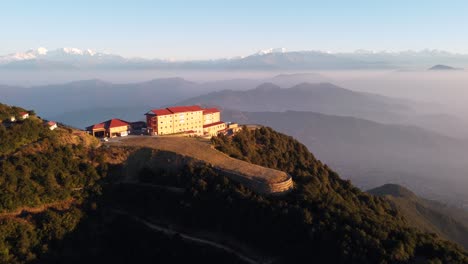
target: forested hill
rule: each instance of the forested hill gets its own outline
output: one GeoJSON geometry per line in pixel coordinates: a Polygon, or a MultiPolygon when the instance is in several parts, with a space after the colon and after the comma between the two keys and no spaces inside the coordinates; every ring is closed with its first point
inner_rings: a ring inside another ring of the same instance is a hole
{"type": "Polygon", "coordinates": [[[411,225],[423,231],[436,233],[446,238],[456,242],[468,249],[468,213],[461,209],[452,207],[433,201],[419,197],[409,190],[402,186],[394,184],[387,184],[367,191],[372,194],[384,197],[394,204],[405,217],[411,225]]]}
{"type": "Polygon", "coordinates": [[[281,203],[281,210],[291,213],[299,209],[303,218],[302,222],[298,223],[291,229],[302,228],[305,233],[300,243],[309,250],[296,252],[303,257],[313,258],[312,254],[320,254],[313,249],[323,250],[334,261],[351,260],[357,263],[397,263],[401,262],[414,263],[462,263],[468,261],[466,252],[454,244],[444,241],[436,236],[418,231],[410,227],[402,214],[390,203],[386,199],[365,193],[356,188],[348,181],[343,180],[332,170],[318,160],[308,151],[306,147],[290,137],[279,133],[269,128],[250,130],[244,128],[241,132],[230,138],[222,136],[214,137],[212,141],[216,148],[234,157],[240,158],[257,164],[285,171],[291,174],[296,183],[296,190],[286,197],[279,199],[274,199],[274,203],[281,203]]]}
{"type": "Polygon", "coordinates": [[[51,244],[61,239],[77,226],[84,214],[79,206],[85,206],[87,200],[99,192],[100,188],[98,182],[101,177],[100,170],[101,164],[97,155],[94,159],[89,153],[100,144],[97,140],[82,132],[74,131],[69,128],[61,126],[53,131],[49,130],[44,121],[35,115],[33,111],[28,111],[19,107],[11,107],[0,103],[0,263],[25,263],[36,260],[38,256],[48,251],[51,244]],[[21,112],[29,112],[29,118],[23,120],[19,117],[21,112]],[[11,121],[12,115],[17,120],[11,121]]]}
{"type": "MultiPolygon", "coordinates": [[[[251,130],[244,129],[232,138],[221,136],[211,139],[216,148],[236,158],[287,172],[294,177],[295,188],[287,194],[278,196],[261,195],[223,176],[210,164],[189,161],[183,155],[143,147],[132,148],[107,145],[101,146],[91,135],[62,126],[52,132],[44,126],[44,121],[30,112],[30,118],[12,123],[7,120],[0,125],[2,149],[0,153],[0,263],[185,263],[192,262],[215,263],[446,263],[468,263],[467,253],[460,247],[431,234],[423,233],[409,226],[401,213],[385,199],[362,192],[319,161],[302,144],[290,137],[266,128],[251,130]],[[145,165],[140,169],[133,167],[138,182],[125,182],[122,177],[130,168],[127,164],[145,165]],[[171,161],[187,163],[176,170],[162,169],[171,161]]],[[[2,118],[25,110],[2,105],[2,118]]]]}

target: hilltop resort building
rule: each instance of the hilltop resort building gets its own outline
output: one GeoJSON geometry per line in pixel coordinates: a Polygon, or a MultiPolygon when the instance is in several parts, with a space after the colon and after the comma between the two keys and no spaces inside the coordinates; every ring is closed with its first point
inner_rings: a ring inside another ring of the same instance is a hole
{"type": "Polygon", "coordinates": [[[226,123],[222,122],[219,109],[213,108],[204,109],[199,106],[195,105],[193,106],[177,106],[159,109],[155,109],[151,110],[145,114],[146,116],[148,133],[151,135],[187,134],[197,136],[213,136],[226,130],[226,123]]]}

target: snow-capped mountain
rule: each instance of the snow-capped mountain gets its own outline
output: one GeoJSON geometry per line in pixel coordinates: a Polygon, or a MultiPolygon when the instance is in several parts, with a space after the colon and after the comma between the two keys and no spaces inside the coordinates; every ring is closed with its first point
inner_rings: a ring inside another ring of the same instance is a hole
{"type": "Polygon", "coordinates": [[[287,51],[283,48],[273,48],[262,50],[247,56],[210,60],[180,61],[149,59],[131,59],[120,56],[87,49],[69,48],[62,48],[48,51],[45,47],[32,50],[0,56],[0,69],[12,69],[16,70],[27,69],[140,69],[205,69],[228,70],[232,69],[259,70],[330,70],[363,69],[425,69],[436,64],[447,64],[462,68],[468,68],[468,55],[451,53],[438,50],[406,51],[399,52],[358,50],[354,52],[342,53],[336,53],[320,51],[287,51]]]}
{"type": "Polygon", "coordinates": [[[99,52],[89,49],[82,50],[77,48],[62,48],[49,51],[46,48],[40,47],[41,48],[29,50],[25,52],[20,52],[7,55],[3,56],[0,56],[0,64],[5,64],[22,62],[29,61],[40,61],[43,63],[48,61],[53,62],[70,63],[74,62],[89,63],[94,63],[110,61],[123,61],[127,60],[120,56],[99,52]]]}
{"type": "Polygon", "coordinates": [[[254,54],[255,55],[260,56],[273,53],[285,53],[286,51],[286,49],[284,48],[271,48],[269,49],[261,50],[254,54]]]}
{"type": "Polygon", "coordinates": [[[41,47],[33,50],[29,50],[25,52],[20,52],[7,55],[3,56],[0,56],[0,63],[7,63],[16,61],[29,60],[38,58],[38,57],[46,55],[48,51],[46,48],[41,47]]]}

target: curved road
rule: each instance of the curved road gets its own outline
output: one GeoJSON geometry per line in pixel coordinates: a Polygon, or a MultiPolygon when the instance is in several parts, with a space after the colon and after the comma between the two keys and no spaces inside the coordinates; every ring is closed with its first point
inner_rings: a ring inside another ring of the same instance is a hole
{"type": "Polygon", "coordinates": [[[124,211],[113,209],[112,211],[119,214],[128,216],[136,221],[141,223],[153,230],[164,233],[170,235],[180,235],[183,239],[197,243],[206,245],[217,248],[232,254],[236,256],[247,263],[255,264],[262,263],[250,257],[240,253],[234,249],[228,246],[212,241],[206,239],[200,238],[190,235],[186,233],[178,232],[171,229],[154,224],[143,219],[130,214],[124,211]]]}

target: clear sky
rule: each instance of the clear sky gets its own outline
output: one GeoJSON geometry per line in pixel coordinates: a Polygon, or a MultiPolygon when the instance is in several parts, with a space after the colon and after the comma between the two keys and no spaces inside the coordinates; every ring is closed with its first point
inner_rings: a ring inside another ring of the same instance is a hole
{"type": "Polygon", "coordinates": [[[64,47],[88,48],[131,57],[188,59],[203,59],[247,55],[262,49],[281,47],[291,50],[352,51],[359,49],[377,50],[440,49],[455,52],[468,53],[468,1],[442,0],[437,1],[429,0],[334,0],[308,1],[218,0],[214,1],[202,0],[185,1],[103,0],[44,0],[40,1],[26,0],[0,0],[0,55],[44,46],[49,49],[64,47]]]}

